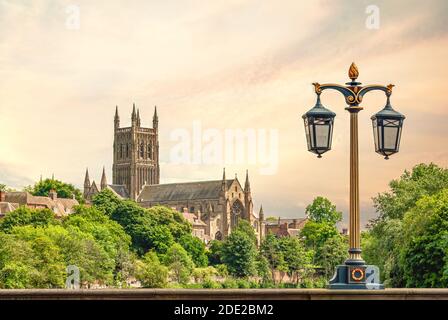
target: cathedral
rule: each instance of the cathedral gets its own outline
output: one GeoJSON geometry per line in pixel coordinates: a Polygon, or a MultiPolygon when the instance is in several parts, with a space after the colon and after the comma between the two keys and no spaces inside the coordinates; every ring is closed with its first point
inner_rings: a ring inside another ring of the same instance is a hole
{"type": "Polygon", "coordinates": [[[140,115],[134,104],[131,116],[131,126],[121,128],[117,106],[114,119],[114,130],[112,184],[108,184],[104,167],[99,187],[95,181],[91,182],[87,168],[84,181],[84,197],[88,203],[95,194],[104,189],[109,189],[120,198],[134,200],[142,206],[147,208],[157,205],[164,205],[182,212],[189,220],[194,221],[193,228],[197,225],[203,228],[201,238],[206,242],[214,239],[221,240],[228,236],[241,218],[248,221],[253,227],[259,241],[265,236],[265,223],[262,208],[257,216],[254,212],[252,195],[248,172],[246,171],[244,188],[240,183],[236,175],[234,179],[227,179],[224,168],[222,179],[216,180],[179,183],[160,184],[158,121],[157,108],[154,109],[153,124],[152,128],[145,128],[141,126],[140,115]]]}

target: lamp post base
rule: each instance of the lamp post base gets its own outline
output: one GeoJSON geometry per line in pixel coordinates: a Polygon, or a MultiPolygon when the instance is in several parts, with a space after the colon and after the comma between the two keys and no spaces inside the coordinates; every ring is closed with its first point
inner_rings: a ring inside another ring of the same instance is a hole
{"type": "Polygon", "coordinates": [[[379,283],[379,271],[378,267],[370,265],[360,264],[350,265],[352,264],[346,264],[337,266],[335,275],[333,277],[329,282],[327,288],[332,289],[360,289],[358,290],[368,289],[373,290],[384,289],[384,285],[379,283]]]}

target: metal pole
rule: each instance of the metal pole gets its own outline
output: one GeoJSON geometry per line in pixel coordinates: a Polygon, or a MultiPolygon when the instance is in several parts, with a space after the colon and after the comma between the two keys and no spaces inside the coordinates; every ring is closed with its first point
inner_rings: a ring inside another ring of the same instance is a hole
{"type": "Polygon", "coordinates": [[[348,264],[363,264],[364,262],[361,257],[360,240],[360,227],[359,192],[359,167],[358,144],[358,113],[360,109],[354,107],[354,111],[349,109],[350,115],[350,196],[349,219],[350,234],[349,237],[349,259],[345,262],[348,264]]]}

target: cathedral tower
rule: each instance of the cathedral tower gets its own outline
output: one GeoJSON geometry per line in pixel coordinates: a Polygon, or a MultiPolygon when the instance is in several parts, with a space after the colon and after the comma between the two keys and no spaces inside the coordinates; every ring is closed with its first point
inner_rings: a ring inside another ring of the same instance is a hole
{"type": "Polygon", "coordinates": [[[120,127],[120,122],[117,107],[114,120],[113,170],[113,185],[125,185],[128,190],[130,198],[135,200],[143,185],[148,184],[159,184],[160,171],[159,166],[158,122],[157,112],[155,108],[153,119],[153,128],[145,128],[141,126],[140,119],[140,112],[136,108],[134,103],[131,118],[131,127],[120,127]]]}

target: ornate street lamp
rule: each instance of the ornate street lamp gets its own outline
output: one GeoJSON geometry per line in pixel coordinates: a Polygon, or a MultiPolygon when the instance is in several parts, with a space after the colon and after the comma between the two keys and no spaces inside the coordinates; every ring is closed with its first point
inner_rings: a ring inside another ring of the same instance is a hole
{"type": "MultiPolygon", "coordinates": [[[[375,147],[375,151],[388,159],[390,155],[397,153],[399,149],[402,127],[405,117],[400,113],[394,110],[390,104],[393,85],[384,86],[380,85],[373,85],[361,86],[361,83],[356,81],[359,75],[356,65],[352,62],[348,73],[351,80],[346,85],[313,83],[317,97],[317,103],[313,108],[303,115],[307,141],[309,151],[315,153],[320,158],[322,154],[331,149],[332,136],[335,113],[323,107],[320,101],[320,96],[323,90],[332,89],[343,94],[348,105],[345,109],[350,113],[350,192],[349,223],[350,227],[349,242],[349,256],[344,265],[339,265],[334,276],[330,281],[329,288],[338,289],[364,289],[369,288],[366,278],[366,272],[367,266],[361,257],[360,238],[359,190],[358,123],[358,114],[363,108],[359,106],[365,94],[370,91],[383,91],[387,98],[386,106],[372,117],[375,147]]],[[[370,287],[384,288],[384,286],[377,283],[370,287]]]]}
{"type": "Polygon", "coordinates": [[[305,127],[308,149],[309,151],[318,155],[318,159],[322,157],[321,155],[331,149],[333,126],[334,118],[336,114],[323,106],[320,101],[320,95],[318,93],[316,105],[305,114],[303,116],[305,127]]]}
{"type": "Polygon", "coordinates": [[[400,140],[401,136],[402,127],[405,116],[394,110],[390,104],[390,95],[388,95],[386,105],[383,110],[382,110],[371,117],[373,125],[373,129],[375,146],[375,151],[384,156],[386,160],[389,159],[389,156],[399,151],[400,140]]]}

